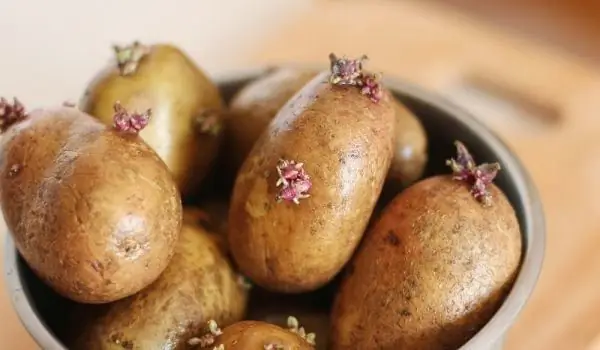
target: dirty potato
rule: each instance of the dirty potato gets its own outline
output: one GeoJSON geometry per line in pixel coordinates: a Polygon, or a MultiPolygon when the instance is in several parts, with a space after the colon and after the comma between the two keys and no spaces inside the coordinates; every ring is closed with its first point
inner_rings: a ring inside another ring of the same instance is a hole
{"type": "Polygon", "coordinates": [[[236,179],[229,214],[228,238],[232,253],[241,271],[255,283],[269,290],[289,293],[310,291],[323,286],[339,272],[351,256],[362,236],[379,195],[391,161],[395,127],[395,114],[391,95],[380,85],[375,77],[362,71],[361,61],[332,57],[332,70],[316,76],[287,103],[269,125],[245,161],[236,179]]]}
{"type": "Polygon", "coordinates": [[[105,312],[97,317],[88,317],[82,322],[76,319],[76,328],[79,336],[72,348],[90,350],[121,350],[125,348],[131,350],[156,349],[186,349],[188,340],[202,330],[207,322],[212,319],[224,325],[229,325],[242,319],[246,309],[248,290],[231,266],[218,242],[219,236],[208,232],[199,225],[185,222],[183,227],[174,257],[166,270],[155,283],[133,296],[110,304],[105,312]],[[78,330],[77,325],[82,325],[78,330]]]}
{"type": "Polygon", "coordinates": [[[429,350],[458,349],[482,328],[500,307],[518,272],[522,246],[519,225],[513,208],[501,190],[491,183],[500,167],[497,163],[476,165],[464,146],[458,142],[459,156],[450,162],[455,175],[439,175],[417,182],[399,195],[388,205],[375,225],[367,234],[352,261],[335,301],[332,314],[332,350],[352,349],[429,350]]]}
{"type": "Polygon", "coordinates": [[[168,265],[180,232],[182,217],[181,198],[167,168],[157,155],[137,134],[148,122],[148,113],[129,113],[118,106],[115,116],[115,127],[109,127],[75,108],[65,107],[35,110],[27,114],[20,103],[9,104],[4,100],[0,100],[0,118],[3,134],[0,144],[0,182],[1,204],[5,220],[19,252],[35,273],[47,284],[64,297],[83,303],[106,303],[132,295],[156,280],[168,265]]]}

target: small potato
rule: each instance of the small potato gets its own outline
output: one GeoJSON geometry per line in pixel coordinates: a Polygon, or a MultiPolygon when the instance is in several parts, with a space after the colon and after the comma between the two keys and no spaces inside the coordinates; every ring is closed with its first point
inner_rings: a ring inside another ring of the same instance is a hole
{"type": "Polygon", "coordinates": [[[222,134],[224,103],[217,87],[195,63],[178,47],[168,44],[146,45],[136,42],[124,47],[115,47],[115,60],[108,66],[99,72],[87,88],[80,102],[80,109],[110,125],[113,123],[113,102],[118,101],[127,108],[134,110],[152,109],[154,121],[139,134],[158,154],[170,170],[178,187],[185,198],[195,195],[204,179],[215,161],[222,138],[222,134]]]}
{"type": "Polygon", "coordinates": [[[253,146],[282,106],[307,83],[319,73],[319,71],[305,68],[278,68],[263,77],[251,82],[240,90],[233,98],[230,104],[230,109],[226,124],[225,157],[232,172],[236,173],[253,146]]]}
{"type": "Polygon", "coordinates": [[[433,350],[458,349],[483,327],[500,307],[518,272],[521,254],[521,234],[515,212],[501,190],[491,183],[498,169],[496,164],[483,164],[477,168],[464,147],[459,146],[459,155],[453,165],[456,179],[449,175],[435,176],[416,183],[397,196],[386,208],[376,224],[367,234],[348,267],[348,274],[342,283],[332,311],[332,349],[433,350]],[[465,182],[471,182],[471,189],[465,182]]]}
{"type": "Polygon", "coordinates": [[[327,338],[330,331],[329,313],[330,299],[328,297],[324,302],[316,299],[322,296],[302,294],[287,295],[268,293],[261,298],[256,298],[255,291],[258,288],[254,288],[251,294],[250,305],[247,318],[253,320],[261,321],[273,324],[282,327],[287,327],[287,323],[289,315],[293,315],[302,321],[304,328],[318,335],[318,341],[315,347],[318,350],[326,350],[329,339],[327,338]],[[324,307],[324,303],[329,304],[324,307]]]}
{"type": "MultiPolygon", "coordinates": [[[[109,350],[182,349],[187,348],[187,342],[192,336],[201,332],[207,322],[212,319],[222,324],[227,325],[241,320],[245,312],[248,292],[239,280],[218,244],[216,237],[199,226],[185,223],[173,259],[165,271],[155,283],[133,296],[110,304],[105,312],[98,317],[88,317],[76,333],[80,334],[72,349],[93,350],[109,350]]],[[[75,324],[82,324],[81,319],[75,324]]]]}
{"type": "Polygon", "coordinates": [[[315,333],[305,333],[304,327],[299,327],[298,320],[293,317],[288,317],[288,330],[269,323],[258,321],[242,321],[229,326],[221,331],[214,322],[209,323],[209,332],[200,338],[192,338],[189,343],[199,345],[201,349],[234,350],[249,350],[253,349],[266,350],[314,350],[315,338],[315,333]]]}
{"type": "Polygon", "coordinates": [[[393,183],[397,189],[399,184],[403,189],[421,178],[428,160],[427,149],[427,136],[423,127],[417,117],[413,114],[402,104],[398,100],[395,104],[397,125],[396,128],[396,137],[393,158],[387,178],[387,183],[393,183]]]}
{"type": "Polygon", "coordinates": [[[39,109],[26,114],[20,104],[11,105],[0,99],[0,118],[4,133],[0,143],[0,189],[3,214],[18,251],[36,274],[55,291],[65,297],[81,303],[106,303],[132,295],[156,280],[167,266],[173,254],[181,227],[182,217],[181,198],[167,168],[154,151],[135,133],[147,123],[147,114],[128,114],[122,110],[118,113],[119,126],[109,127],[77,109],[65,107],[43,110],[39,109]]]}
{"type": "MultiPolygon", "coordinates": [[[[233,256],[243,274],[262,287],[274,291],[293,293],[315,290],[330,281],[344,266],[360,241],[380,193],[391,161],[395,127],[395,115],[391,95],[373,79],[363,82],[370,86],[362,89],[355,85],[345,84],[330,72],[323,72],[315,77],[283,107],[253,148],[237,176],[230,207],[228,239],[233,256]]],[[[346,64],[346,60],[333,58],[335,64],[346,64]]]]}

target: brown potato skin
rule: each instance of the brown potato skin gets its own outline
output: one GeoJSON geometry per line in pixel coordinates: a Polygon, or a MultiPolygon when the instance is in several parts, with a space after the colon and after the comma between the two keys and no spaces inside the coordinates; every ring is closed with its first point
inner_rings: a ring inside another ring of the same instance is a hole
{"type": "Polygon", "coordinates": [[[322,286],[332,279],[349,259],[361,238],[379,194],[391,160],[395,121],[391,95],[386,92],[380,103],[374,103],[360,93],[358,88],[333,86],[327,82],[328,72],[323,72],[316,77],[285,105],[259,139],[244,163],[236,179],[229,214],[229,244],[233,255],[243,274],[264,288],[273,291],[292,293],[310,291],[322,286]],[[277,164],[280,157],[302,162],[313,183],[309,198],[302,200],[299,205],[289,202],[277,203],[276,198],[277,164]]]}
{"type": "Polygon", "coordinates": [[[97,75],[87,88],[86,92],[80,101],[79,108],[109,125],[113,123],[113,106],[115,101],[119,101],[128,110],[141,112],[152,108],[152,122],[139,135],[154,149],[167,165],[184,197],[194,194],[205,177],[216,158],[222,137],[200,132],[197,125],[197,119],[206,113],[223,113],[224,105],[218,88],[192,60],[176,47],[168,44],[151,45],[151,52],[141,60],[135,73],[130,76],[121,76],[116,63],[112,63],[97,75]]]}
{"type": "MultiPolygon", "coordinates": [[[[226,125],[226,153],[230,171],[236,173],[260,135],[267,127],[269,123],[290,98],[320,72],[314,69],[295,67],[279,67],[248,84],[235,95],[230,104],[230,110],[226,125]]],[[[393,191],[398,192],[421,178],[428,159],[427,150],[428,139],[425,131],[418,118],[404,106],[401,102],[396,100],[394,104],[397,119],[396,138],[394,153],[387,180],[393,191]]]]}
{"type": "Polygon", "coordinates": [[[287,350],[314,350],[314,347],[296,334],[278,326],[264,322],[258,321],[242,321],[224,328],[222,334],[216,338],[216,343],[207,348],[211,349],[222,344],[226,350],[243,350],[258,349],[263,350],[265,345],[272,344],[282,345],[287,350]]]}
{"type": "Polygon", "coordinates": [[[135,350],[156,349],[171,350],[188,348],[187,341],[203,330],[207,322],[212,319],[223,325],[228,325],[241,320],[245,312],[248,292],[237,282],[237,276],[216,240],[218,236],[208,232],[198,225],[184,224],[174,257],[168,267],[156,282],[137,294],[109,305],[107,311],[100,317],[85,320],[81,335],[72,349],[93,350],[135,350]]]}
{"type": "Polygon", "coordinates": [[[427,150],[427,146],[428,142],[426,133],[419,119],[411,112],[399,101],[395,101],[394,106],[396,110],[396,117],[397,121],[396,132],[396,138],[394,150],[394,154],[388,175],[387,181],[401,186],[404,188],[420,179],[423,174],[428,159],[427,150]]]}
{"type": "Polygon", "coordinates": [[[390,203],[375,226],[365,237],[349,266],[348,275],[344,280],[334,303],[332,314],[332,349],[408,349],[415,350],[458,349],[486,324],[500,306],[511,287],[519,268],[521,253],[521,236],[518,222],[513,209],[505,196],[497,187],[492,185],[493,206],[487,209],[471,196],[468,185],[454,180],[448,174],[425,179],[408,188],[390,203]]]}
{"type": "MultiPolygon", "coordinates": [[[[285,327],[287,323],[287,318],[291,315],[293,315],[302,321],[302,326],[308,332],[313,332],[317,335],[315,349],[318,350],[327,350],[328,336],[330,330],[329,313],[325,310],[320,310],[302,305],[300,306],[288,303],[274,301],[269,305],[262,305],[254,307],[256,309],[247,317],[250,319],[261,321],[273,324],[281,327],[285,327]]],[[[271,299],[277,299],[276,296],[271,299]]]]}
{"type": "Polygon", "coordinates": [[[50,110],[33,110],[28,119],[9,128],[0,141],[0,187],[2,211],[18,250],[36,274],[57,292],[67,298],[84,303],[106,303],[132,295],[156,280],[171,259],[181,226],[182,216],[181,198],[165,165],[151,148],[136,135],[117,133],[95,119],[73,108],[64,107],[50,110]],[[15,175],[10,172],[15,164],[21,168],[15,175]]]}
{"type": "Polygon", "coordinates": [[[226,121],[226,137],[225,142],[226,148],[225,155],[232,173],[236,174],[255,143],[277,113],[297,92],[320,72],[313,69],[286,67],[273,69],[274,70],[244,86],[233,98],[230,103],[228,117],[226,121]]]}

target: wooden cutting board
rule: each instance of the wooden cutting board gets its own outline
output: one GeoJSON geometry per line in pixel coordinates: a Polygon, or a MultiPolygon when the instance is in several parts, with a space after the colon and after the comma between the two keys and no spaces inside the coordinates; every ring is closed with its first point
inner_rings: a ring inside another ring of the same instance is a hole
{"type": "Polygon", "coordinates": [[[316,10],[289,23],[271,36],[264,45],[256,47],[249,60],[257,64],[285,62],[324,62],[330,52],[352,55],[367,54],[371,57],[370,66],[437,91],[474,112],[494,129],[516,151],[531,173],[541,193],[547,217],[548,239],[545,265],[537,289],[518,322],[510,333],[506,349],[540,350],[600,348],[598,315],[600,311],[600,208],[597,203],[600,194],[600,133],[600,69],[586,64],[568,53],[509,36],[472,19],[464,17],[447,8],[415,1],[320,1],[316,10]]]}

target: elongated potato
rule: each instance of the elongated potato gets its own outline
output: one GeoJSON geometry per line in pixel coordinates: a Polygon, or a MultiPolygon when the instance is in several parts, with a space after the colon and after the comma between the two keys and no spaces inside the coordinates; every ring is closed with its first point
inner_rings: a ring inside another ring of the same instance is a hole
{"type": "Polygon", "coordinates": [[[458,349],[482,328],[500,307],[518,272],[522,246],[519,225],[513,208],[501,190],[491,183],[498,169],[496,164],[485,164],[478,167],[460,145],[457,160],[463,164],[454,175],[439,175],[417,182],[399,195],[387,206],[377,223],[367,235],[348,267],[348,274],[342,284],[334,304],[331,321],[333,326],[331,337],[333,350],[369,349],[378,350],[435,350],[458,349]]]}
{"type": "Polygon", "coordinates": [[[226,127],[225,154],[230,171],[237,172],[246,157],[260,136],[280,109],[293,96],[307,83],[321,71],[312,69],[292,68],[278,68],[243,87],[233,98],[230,104],[230,111],[226,120],[226,127]]]}
{"type": "MultiPolygon", "coordinates": [[[[261,134],[282,107],[307,83],[320,72],[313,69],[302,67],[281,67],[275,69],[245,86],[234,96],[230,104],[230,112],[227,121],[227,130],[225,158],[228,165],[228,172],[237,172],[243,161],[261,134]]],[[[415,115],[399,101],[394,101],[397,122],[395,143],[393,157],[387,179],[388,186],[384,189],[394,194],[421,178],[427,162],[427,136],[421,123],[415,115]]]]}
{"type": "Polygon", "coordinates": [[[83,303],[102,303],[114,301],[132,295],[156,280],[168,265],[180,232],[182,217],[181,199],[170,173],[158,155],[135,133],[147,123],[147,115],[139,114],[128,115],[123,109],[117,113],[118,129],[109,127],[77,109],[64,107],[44,110],[33,110],[18,121],[14,120],[15,107],[0,99],[0,120],[5,131],[0,142],[0,183],[1,205],[5,220],[18,250],[33,271],[47,284],[64,297],[83,303]]]}
{"type": "Polygon", "coordinates": [[[348,260],[360,240],[381,190],[391,159],[395,128],[395,116],[391,95],[374,81],[365,79],[365,88],[344,84],[335,73],[323,72],[310,82],[282,108],[258,141],[244,163],[236,179],[229,215],[229,239],[231,252],[242,272],[256,283],[269,290],[284,292],[303,292],[316,289],[331,280],[348,260]]]}
{"type": "Polygon", "coordinates": [[[241,320],[245,312],[247,299],[247,290],[239,281],[238,277],[227,260],[217,241],[222,238],[217,235],[209,233],[199,226],[190,224],[184,224],[174,257],[166,270],[156,282],[136,295],[109,305],[107,310],[98,318],[91,317],[85,320],[83,327],[76,332],[81,335],[72,349],[93,350],[121,350],[125,348],[129,350],[161,349],[165,350],[186,348],[188,340],[203,329],[208,321],[212,319],[225,326],[241,320]]]}

